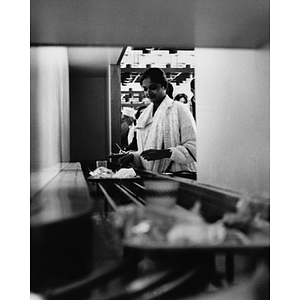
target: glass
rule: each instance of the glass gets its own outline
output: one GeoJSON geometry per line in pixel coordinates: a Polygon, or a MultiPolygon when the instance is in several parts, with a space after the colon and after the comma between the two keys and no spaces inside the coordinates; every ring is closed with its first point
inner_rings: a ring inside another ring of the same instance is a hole
{"type": "Polygon", "coordinates": [[[174,207],[175,207],[177,200],[177,194],[179,187],[179,182],[174,181],[170,180],[165,180],[159,179],[161,180],[147,180],[144,182],[145,188],[145,199],[147,203],[147,205],[154,205],[159,206],[170,209],[174,207]]]}
{"type": "Polygon", "coordinates": [[[96,168],[98,168],[102,166],[106,168],[107,168],[107,161],[105,160],[99,160],[101,161],[96,161],[96,168]]]}

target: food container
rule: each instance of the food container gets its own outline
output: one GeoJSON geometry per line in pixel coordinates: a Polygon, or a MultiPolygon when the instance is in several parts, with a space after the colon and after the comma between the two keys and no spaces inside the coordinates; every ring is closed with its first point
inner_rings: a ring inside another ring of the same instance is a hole
{"type": "Polygon", "coordinates": [[[147,205],[154,205],[161,206],[165,208],[173,208],[176,204],[177,198],[177,194],[179,187],[179,183],[175,181],[169,180],[157,180],[151,179],[153,180],[146,180],[144,181],[145,189],[145,198],[147,205]]]}

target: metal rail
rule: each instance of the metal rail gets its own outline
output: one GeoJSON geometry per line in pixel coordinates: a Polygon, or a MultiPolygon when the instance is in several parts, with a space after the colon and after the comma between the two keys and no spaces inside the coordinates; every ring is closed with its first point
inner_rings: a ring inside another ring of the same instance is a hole
{"type": "Polygon", "coordinates": [[[134,195],[133,197],[134,193],[124,186],[121,185],[117,183],[115,183],[115,185],[120,192],[122,193],[134,203],[139,206],[142,207],[144,206],[145,201],[139,197],[135,195],[135,198],[134,195]],[[140,200],[137,200],[138,199],[140,200]]]}
{"type": "Polygon", "coordinates": [[[100,188],[106,199],[111,206],[114,210],[117,210],[117,206],[118,207],[116,203],[114,201],[110,196],[102,185],[103,184],[99,183],[97,184],[99,188],[100,188]]]}

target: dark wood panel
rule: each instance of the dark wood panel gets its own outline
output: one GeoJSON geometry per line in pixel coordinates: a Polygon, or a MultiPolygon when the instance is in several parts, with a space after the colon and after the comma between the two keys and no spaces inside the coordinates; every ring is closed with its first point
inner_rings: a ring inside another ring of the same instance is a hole
{"type": "Polygon", "coordinates": [[[45,289],[64,284],[81,277],[90,272],[92,265],[92,247],[93,225],[91,216],[94,209],[94,204],[89,195],[89,190],[79,163],[69,164],[63,169],[41,190],[31,199],[30,238],[30,273],[31,291],[40,292],[45,289]]]}
{"type": "Polygon", "coordinates": [[[107,78],[70,78],[70,149],[71,161],[103,160],[109,154],[107,149],[108,142],[107,131],[108,133],[107,92],[107,78]]]}

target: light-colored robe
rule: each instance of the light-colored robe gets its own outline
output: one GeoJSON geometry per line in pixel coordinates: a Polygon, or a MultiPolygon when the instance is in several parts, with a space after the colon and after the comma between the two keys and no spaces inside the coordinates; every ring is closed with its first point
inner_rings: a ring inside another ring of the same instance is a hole
{"type": "Polygon", "coordinates": [[[165,172],[171,161],[174,161],[170,171],[173,172],[184,170],[192,171],[196,172],[196,164],[194,158],[196,158],[196,125],[193,117],[187,106],[177,101],[173,101],[170,97],[166,96],[156,111],[153,118],[153,102],[148,106],[138,119],[136,127],[138,151],[133,153],[134,155],[133,167],[140,168],[151,171],[161,173],[165,172]],[[160,160],[150,161],[144,159],[139,155],[142,151],[150,149],[170,149],[172,154],[170,158],[165,158],[160,160]],[[188,148],[193,155],[194,159],[189,153],[188,148]]]}

